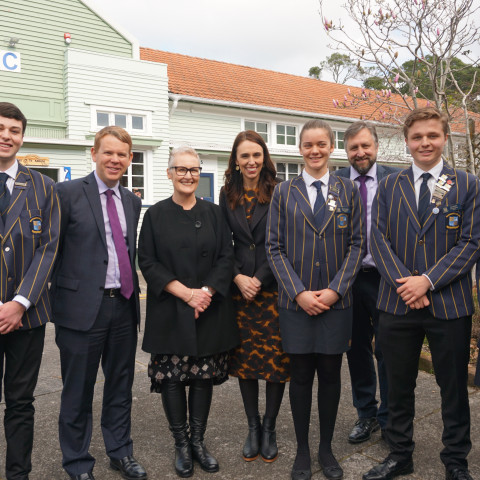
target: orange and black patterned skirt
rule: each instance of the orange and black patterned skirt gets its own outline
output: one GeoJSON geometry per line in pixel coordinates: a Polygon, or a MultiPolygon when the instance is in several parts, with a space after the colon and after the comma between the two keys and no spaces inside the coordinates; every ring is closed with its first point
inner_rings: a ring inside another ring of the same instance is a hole
{"type": "Polygon", "coordinates": [[[287,382],[290,378],[289,366],[290,358],[283,352],[279,327],[277,304],[278,293],[261,290],[253,302],[247,302],[239,293],[233,296],[234,307],[237,313],[237,321],[239,326],[241,341],[239,346],[231,352],[229,363],[229,374],[242,379],[261,379],[271,382],[287,382]]]}

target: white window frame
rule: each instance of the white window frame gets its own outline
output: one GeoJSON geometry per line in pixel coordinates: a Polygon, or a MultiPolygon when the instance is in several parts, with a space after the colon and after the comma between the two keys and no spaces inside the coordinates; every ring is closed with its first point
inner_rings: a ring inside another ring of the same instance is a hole
{"type": "Polygon", "coordinates": [[[121,114],[126,116],[126,126],[125,130],[131,135],[138,136],[152,136],[152,112],[150,111],[121,108],[92,105],[91,108],[91,131],[96,132],[105,127],[103,126],[98,126],[97,121],[97,113],[105,113],[109,115],[109,124],[114,125],[113,121],[115,114],[121,114]],[[132,128],[132,116],[140,116],[144,118],[144,128],[141,130],[132,128]]]}
{"type": "Polygon", "coordinates": [[[279,161],[275,160],[275,165],[277,172],[277,177],[278,175],[278,164],[282,164],[285,165],[285,172],[281,172],[285,174],[285,178],[281,181],[286,181],[291,179],[301,174],[301,173],[303,166],[303,162],[297,162],[279,161]],[[295,173],[290,173],[288,167],[290,165],[297,165],[297,172],[295,173]]]}
{"type": "Polygon", "coordinates": [[[243,119],[243,129],[246,130],[247,128],[245,125],[246,122],[252,122],[256,125],[255,126],[254,132],[255,130],[260,135],[264,132],[258,132],[256,128],[258,123],[266,124],[267,128],[267,140],[264,142],[268,145],[272,144],[271,143],[272,136],[271,131],[272,133],[272,125],[270,121],[262,120],[256,120],[248,118],[243,119]]]}
{"type": "Polygon", "coordinates": [[[333,130],[335,143],[335,149],[342,150],[344,150],[345,143],[344,138],[340,139],[338,134],[341,133],[344,135],[345,131],[339,130],[333,130]],[[341,147],[339,146],[339,142],[341,141],[343,142],[343,146],[341,147]]]}
{"type": "Polygon", "coordinates": [[[299,142],[298,143],[299,130],[299,126],[295,124],[289,124],[282,122],[276,122],[274,126],[275,134],[275,145],[282,146],[280,147],[294,148],[298,148],[299,142]],[[287,127],[291,127],[295,128],[295,143],[294,145],[290,145],[286,143],[282,144],[277,142],[277,136],[279,135],[277,130],[278,126],[281,126],[285,127],[285,139],[286,141],[287,137],[291,137],[291,135],[287,135],[287,127]]]}

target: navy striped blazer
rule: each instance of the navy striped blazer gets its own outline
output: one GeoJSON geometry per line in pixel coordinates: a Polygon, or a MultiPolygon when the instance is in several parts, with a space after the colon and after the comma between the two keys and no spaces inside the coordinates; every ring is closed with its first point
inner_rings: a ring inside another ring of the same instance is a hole
{"type": "Polygon", "coordinates": [[[371,252],[381,276],[381,280],[377,304],[377,309],[396,315],[403,315],[411,311],[395,291],[400,285],[395,280],[406,276],[427,274],[435,289],[426,293],[430,303],[429,310],[434,317],[442,319],[459,318],[473,313],[471,269],[480,255],[479,245],[480,233],[480,212],[479,179],[475,176],[445,165],[441,175],[446,175],[451,184],[451,189],[444,197],[437,210],[433,203],[429,206],[422,226],[418,218],[412,167],[392,175],[381,181],[372,208],[371,252]]]}
{"type": "Polygon", "coordinates": [[[51,317],[51,309],[48,288],[48,283],[58,249],[60,222],[60,207],[53,180],[34,170],[28,169],[19,163],[5,224],[0,220],[1,257],[0,262],[0,300],[4,303],[11,300],[18,294],[28,299],[33,304],[23,315],[21,329],[25,330],[40,326],[49,321],[51,317]]]}
{"type": "Polygon", "coordinates": [[[351,180],[330,175],[328,192],[336,198],[336,208],[332,211],[326,209],[324,219],[320,229],[316,229],[312,208],[309,202],[306,185],[301,175],[291,180],[281,183],[275,188],[270,206],[267,223],[266,241],[267,257],[279,286],[279,307],[294,310],[301,309],[293,299],[302,291],[329,288],[340,294],[340,300],[333,305],[333,309],[344,309],[352,305],[351,287],[361,264],[366,228],[363,219],[361,200],[358,189],[351,180]]]}

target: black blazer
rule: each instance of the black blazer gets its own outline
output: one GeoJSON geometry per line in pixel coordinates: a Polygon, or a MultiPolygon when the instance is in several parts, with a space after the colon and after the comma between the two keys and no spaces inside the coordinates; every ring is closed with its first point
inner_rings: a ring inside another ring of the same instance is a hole
{"type": "MultiPolygon", "coordinates": [[[[103,298],[108,260],[104,220],[98,186],[93,172],[86,177],[71,181],[56,184],[61,206],[60,248],[52,279],[51,291],[52,297],[53,322],[64,327],[84,332],[91,328],[96,318],[103,298]]],[[[134,283],[134,298],[136,305],[136,322],[140,323],[139,288],[135,265],[137,228],[141,207],[141,199],[120,185],[120,190],[127,226],[127,238],[134,283]]]]}
{"type": "MultiPolygon", "coordinates": [[[[269,290],[277,290],[277,283],[268,263],[265,247],[265,238],[267,217],[269,204],[263,204],[257,203],[251,221],[250,226],[247,220],[244,205],[239,205],[233,211],[228,205],[223,187],[220,193],[219,202],[233,236],[234,250],[235,254],[234,273],[234,277],[239,274],[246,275],[250,277],[256,276],[262,283],[262,288],[269,290]]],[[[238,290],[235,284],[232,284],[237,292],[238,290]]]]}
{"type": "Polygon", "coordinates": [[[199,357],[228,351],[239,343],[238,328],[234,318],[230,294],[230,286],[233,268],[233,251],[231,236],[221,210],[217,205],[198,199],[192,211],[186,211],[169,198],[150,207],[145,214],[139,240],[139,265],[147,283],[147,304],[145,330],[142,349],[150,353],[188,355],[199,357]],[[208,309],[195,320],[194,310],[182,300],[164,290],[165,286],[171,281],[176,279],[190,288],[199,288],[206,285],[214,288],[216,292],[208,309]]]}

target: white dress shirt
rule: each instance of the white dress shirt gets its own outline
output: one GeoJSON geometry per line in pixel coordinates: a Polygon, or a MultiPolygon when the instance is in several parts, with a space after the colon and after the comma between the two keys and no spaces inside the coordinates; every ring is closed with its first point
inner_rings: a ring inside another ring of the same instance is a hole
{"type": "Polygon", "coordinates": [[[319,179],[322,183],[321,191],[325,201],[327,201],[329,176],[330,176],[328,169],[326,174],[322,177],[318,179],[314,177],[307,173],[305,169],[303,169],[302,174],[304,180],[306,185],[307,189],[308,196],[312,211],[313,212],[314,207],[317,196],[317,188],[312,184],[319,179]]]}

